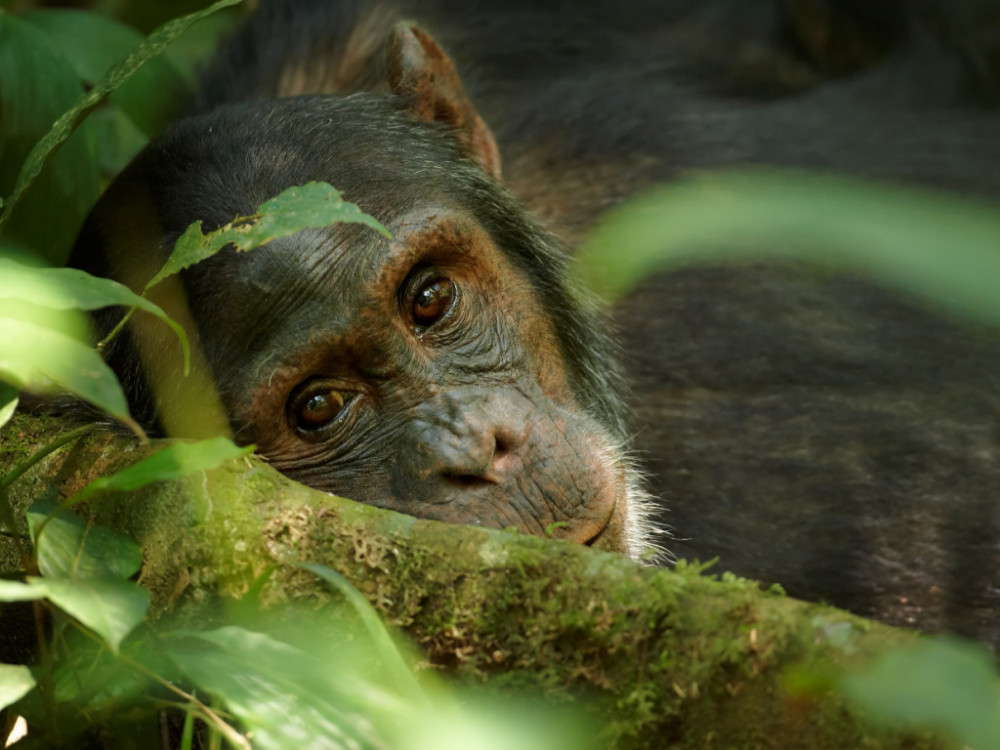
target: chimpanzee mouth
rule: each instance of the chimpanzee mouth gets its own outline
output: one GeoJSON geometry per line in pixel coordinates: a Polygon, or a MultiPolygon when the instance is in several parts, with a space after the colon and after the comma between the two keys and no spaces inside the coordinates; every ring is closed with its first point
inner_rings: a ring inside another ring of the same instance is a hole
{"type": "Polygon", "coordinates": [[[591,537],[581,542],[586,546],[617,552],[621,554],[628,554],[627,546],[624,533],[625,525],[625,511],[627,503],[628,482],[625,466],[618,466],[615,484],[614,500],[605,520],[591,537]]]}

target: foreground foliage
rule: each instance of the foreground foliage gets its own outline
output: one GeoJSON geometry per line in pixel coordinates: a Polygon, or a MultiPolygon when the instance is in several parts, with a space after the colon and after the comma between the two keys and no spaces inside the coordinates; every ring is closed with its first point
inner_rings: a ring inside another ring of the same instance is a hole
{"type": "MultiPolygon", "coordinates": [[[[343,677],[345,666],[322,660],[332,653],[367,653],[353,700],[373,700],[364,711],[389,747],[406,747],[374,707],[406,705],[405,715],[424,712],[422,697],[401,674],[399,656],[385,657],[383,636],[370,641],[362,618],[346,615],[323,577],[336,570],[355,585],[389,623],[404,629],[426,654],[426,661],[491,694],[546,695],[549,702],[586,701],[594,747],[728,746],[783,747],[945,747],[929,735],[898,734],[869,725],[863,717],[881,713],[920,732],[936,727],[972,743],[996,736],[996,713],[984,715],[978,725],[962,725],[964,715],[946,707],[970,702],[953,691],[973,690],[980,706],[998,697],[996,676],[985,654],[946,646],[910,646],[913,636],[822,606],[804,604],[727,574],[716,580],[701,575],[702,566],[679,565],[676,572],[647,568],[611,555],[556,541],[421,521],[319,493],[285,479],[265,465],[240,459],[175,482],[152,484],[134,493],[102,492],[77,507],[84,518],[131,536],[144,550],[142,583],[150,592],[152,637],[138,633],[121,641],[121,653],[146,667],[151,643],[178,668],[172,649],[223,649],[211,658],[219,669],[182,671],[187,679],[218,698],[248,729],[261,715],[246,712],[264,695],[246,692],[248,685],[308,703],[318,688],[302,665],[312,662],[321,674],[343,677]],[[872,665],[869,675],[840,676],[894,643],[916,651],[872,665]],[[249,665],[241,655],[257,633],[275,642],[270,658],[249,665]],[[983,677],[966,685],[940,680],[954,671],[983,677]],[[381,689],[365,688],[367,675],[391,675],[381,689]],[[223,628],[204,638],[186,632],[191,626],[223,628]],[[241,676],[234,683],[219,675],[223,665],[241,676]],[[924,676],[922,697],[914,688],[913,674],[924,676]],[[291,665],[292,673],[269,671],[280,664],[291,665]]],[[[61,486],[62,494],[76,494],[96,474],[131,464],[138,456],[130,442],[103,436],[49,458],[11,487],[18,509],[61,486]]],[[[133,689],[101,695],[104,709],[158,693],[131,668],[133,689]]],[[[27,452],[48,436],[44,423],[18,416],[11,425],[27,452]]],[[[63,709],[94,717],[94,693],[89,686],[63,709]]],[[[302,719],[320,737],[330,736],[328,723],[312,724],[302,719]]],[[[327,722],[354,703],[323,713],[327,722]]],[[[0,470],[6,470],[15,456],[0,455],[0,470]]],[[[191,702],[193,715],[209,716],[191,702]]],[[[329,685],[321,694],[329,710],[329,685]]]]}

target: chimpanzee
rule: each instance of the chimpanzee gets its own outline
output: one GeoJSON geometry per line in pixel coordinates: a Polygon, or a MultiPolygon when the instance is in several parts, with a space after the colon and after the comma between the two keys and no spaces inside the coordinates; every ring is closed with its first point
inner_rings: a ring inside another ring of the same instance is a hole
{"type": "MultiPolygon", "coordinates": [[[[74,264],[142,286],[182,232],[195,219],[211,228],[255,211],[259,204],[289,187],[321,179],[334,185],[392,231],[391,241],[360,225],[302,232],[247,254],[225,252],[184,272],[182,299],[160,296],[178,319],[193,318],[198,342],[235,437],[251,443],[279,470],[314,487],[417,516],[553,536],[637,556],[648,543],[642,495],[625,451],[623,388],[603,322],[563,279],[566,255],[561,246],[522,211],[501,183],[497,142],[465,94],[450,59],[423,30],[403,21],[385,32],[385,94],[280,96],[300,92],[284,82],[267,98],[221,101],[178,123],[125,170],[95,209],[75,246],[74,264]]],[[[213,397],[167,375],[180,358],[158,329],[139,326],[108,354],[123,379],[136,417],[171,430],[189,409],[203,410],[213,397]]],[[[267,35],[298,46],[292,28],[268,28],[267,35]]],[[[273,11],[296,12],[295,4],[265,6],[249,34],[273,11]]],[[[332,29],[348,21],[326,6],[332,29]]],[[[292,61],[281,75],[296,80],[292,61]]]]}
{"type": "MultiPolygon", "coordinates": [[[[638,420],[627,427],[624,386],[603,321],[566,281],[563,240],[578,241],[602,212],[652,182],[730,165],[789,165],[916,182],[987,196],[1000,195],[1000,11],[984,0],[767,0],[656,0],[607,2],[264,0],[210,65],[190,114],[136,159],[99,202],[76,243],[72,264],[142,287],[189,222],[220,226],[291,185],[326,179],[393,231],[392,242],[358,226],[306,232],[247,254],[226,252],[183,273],[181,296],[164,296],[164,304],[192,323],[231,429],[240,440],[256,442],[278,469],[308,484],[417,516],[545,533],[635,555],[648,546],[651,526],[628,451],[630,429],[675,537],[667,544],[679,557],[721,557],[719,566],[897,623],[955,629],[999,644],[1000,346],[996,333],[958,325],[861,280],[771,264],[693,268],[652,278],[615,308],[638,420]]],[[[109,351],[137,415],[148,424],[179,424],[192,387],[162,375],[178,361],[165,332],[140,324],[109,351]]]]}

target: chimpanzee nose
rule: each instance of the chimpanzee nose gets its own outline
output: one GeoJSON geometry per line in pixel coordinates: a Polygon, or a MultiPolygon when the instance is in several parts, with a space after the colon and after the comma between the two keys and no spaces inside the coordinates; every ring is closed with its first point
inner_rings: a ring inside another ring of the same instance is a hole
{"type": "Polygon", "coordinates": [[[441,455],[441,475],[451,482],[464,487],[487,483],[498,484],[502,483],[510,466],[516,459],[512,453],[523,440],[503,429],[486,425],[469,425],[471,429],[465,438],[452,445],[445,445],[441,455]]]}
{"type": "Polygon", "coordinates": [[[442,394],[423,406],[418,423],[418,451],[423,465],[417,471],[424,480],[436,476],[442,478],[449,484],[470,487],[504,482],[518,462],[518,450],[524,443],[531,428],[524,419],[525,412],[516,398],[506,397],[502,393],[483,393],[478,389],[474,392],[461,391],[442,394]]]}

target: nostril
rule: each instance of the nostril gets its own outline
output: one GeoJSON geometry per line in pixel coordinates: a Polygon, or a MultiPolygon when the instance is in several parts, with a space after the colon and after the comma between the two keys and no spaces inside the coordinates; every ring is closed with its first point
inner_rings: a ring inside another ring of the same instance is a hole
{"type": "Polygon", "coordinates": [[[472,430],[459,441],[441,446],[440,476],[453,487],[464,489],[473,489],[491,485],[502,485],[517,469],[519,448],[523,442],[515,432],[491,427],[472,430]]]}
{"type": "Polygon", "coordinates": [[[493,455],[493,460],[494,462],[502,458],[508,454],[512,448],[507,440],[501,435],[497,435],[495,438],[495,443],[493,455]]]}
{"type": "Polygon", "coordinates": [[[495,438],[495,448],[490,464],[490,474],[496,478],[510,476],[512,472],[518,471],[519,465],[519,449],[524,441],[519,439],[517,435],[506,433],[498,433],[495,438]]]}

